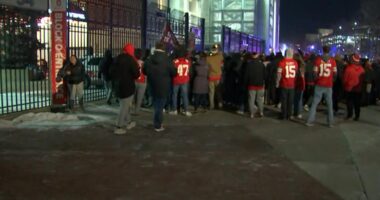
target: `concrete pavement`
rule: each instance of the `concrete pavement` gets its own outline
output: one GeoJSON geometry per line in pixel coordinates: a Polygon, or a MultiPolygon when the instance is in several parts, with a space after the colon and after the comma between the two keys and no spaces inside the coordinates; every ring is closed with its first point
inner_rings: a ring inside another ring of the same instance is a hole
{"type": "Polygon", "coordinates": [[[322,124],[311,128],[304,126],[301,122],[280,121],[276,119],[276,110],[268,109],[264,119],[251,119],[223,111],[212,111],[205,114],[197,114],[190,118],[182,116],[166,116],[165,123],[168,130],[163,134],[157,134],[152,131],[151,113],[145,112],[135,118],[139,126],[123,136],[112,135],[112,126],[117,108],[113,107],[115,112],[88,109],[89,117],[96,115],[109,117],[109,121],[99,122],[83,129],[60,132],[56,130],[39,131],[22,129],[1,129],[0,150],[0,198],[7,199],[31,197],[37,199],[199,199],[318,199],[376,200],[380,199],[380,137],[379,126],[380,107],[363,108],[362,121],[356,122],[351,121],[347,122],[339,118],[334,128],[324,127],[325,115],[318,113],[318,122],[322,124]]]}

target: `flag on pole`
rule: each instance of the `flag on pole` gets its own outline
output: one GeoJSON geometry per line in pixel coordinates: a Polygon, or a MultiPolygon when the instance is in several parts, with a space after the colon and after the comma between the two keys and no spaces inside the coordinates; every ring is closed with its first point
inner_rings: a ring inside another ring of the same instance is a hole
{"type": "Polygon", "coordinates": [[[165,44],[166,48],[166,50],[171,51],[180,45],[177,39],[170,26],[170,23],[168,22],[166,22],[164,27],[163,34],[161,38],[161,42],[165,44]]]}

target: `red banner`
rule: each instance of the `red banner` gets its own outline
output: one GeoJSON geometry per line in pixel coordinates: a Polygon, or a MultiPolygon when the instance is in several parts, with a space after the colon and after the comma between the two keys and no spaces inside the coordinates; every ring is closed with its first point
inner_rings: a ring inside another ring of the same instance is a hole
{"type": "Polygon", "coordinates": [[[52,105],[55,106],[66,104],[66,100],[67,96],[66,91],[66,87],[63,80],[63,77],[59,76],[61,75],[60,71],[63,67],[64,61],[66,57],[66,39],[67,37],[66,32],[67,28],[66,11],[66,5],[65,0],[52,0],[51,29],[51,36],[52,40],[51,55],[52,60],[51,63],[51,79],[52,105]]]}

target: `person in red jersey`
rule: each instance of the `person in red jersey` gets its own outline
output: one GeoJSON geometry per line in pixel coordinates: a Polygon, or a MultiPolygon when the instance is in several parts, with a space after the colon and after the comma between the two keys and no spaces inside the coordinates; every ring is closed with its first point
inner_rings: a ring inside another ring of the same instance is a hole
{"type": "Polygon", "coordinates": [[[308,119],[306,123],[307,126],[313,126],[313,122],[315,121],[316,110],[318,105],[324,96],[325,101],[327,105],[328,112],[327,121],[329,127],[333,127],[334,120],[332,96],[332,89],[334,80],[337,74],[337,69],[335,59],[329,56],[330,48],[327,46],[323,46],[323,55],[315,60],[314,69],[315,85],[313,101],[310,111],[308,119]]]}
{"type": "Polygon", "coordinates": [[[177,75],[173,78],[173,83],[172,104],[172,112],[171,110],[170,114],[177,115],[178,113],[177,103],[178,95],[179,91],[181,94],[183,106],[183,114],[190,117],[192,115],[190,111],[189,113],[188,107],[189,103],[188,95],[188,91],[190,78],[190,69],[191,65],[189,60],[186,57],[186,51],[185,47],[181,46],[176,51],[176,59],[174,59],[174,65],[177,71],[177,75]]]}
{"type": "Polygon", "coordinates": [[[343,75],[343,84],[346,95],[347,111],[347,118],[345,119],[351,119],[353,116],[353,111],[355,111],[355,116],[354,120],[356,121],[359,120],[360,114],[361,99],[362,95],[363,85],[365,73],[364,68],[359,64],[360,62],[360,56],[357,54],[353,54],[350,58],[350,63],[346,68],[343,75]]]}
{"type": "Polygon", "coordinates": [[[298,65],[297,61],[293,59],[293,49],[287,49],[285,53],[285,57],[279,64],[277,72],[277,80],[276,87],[281,89],[281,114],[280,119],[292,119],[292,112],[294,96],[294,91],[296,84],[297,73],[298,69],[298,65]]]}

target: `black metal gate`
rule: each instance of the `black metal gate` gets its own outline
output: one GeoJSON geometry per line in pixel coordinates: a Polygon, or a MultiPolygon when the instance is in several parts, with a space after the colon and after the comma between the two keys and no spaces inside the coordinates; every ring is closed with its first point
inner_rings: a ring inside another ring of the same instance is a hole
{"type": "MultiPolygon", "coordinates": [[[[169,22],[173,31],[180,43],[190,45],[189,41],[194,38],[194,46],[196,50],[202,50],[204,42],[204,19],[189,20],[189,15],[185,13],[180,13],[179,17],[172,17],[167,13],[169,9],[155,4],[146,4],[147,0],[140,1],[134,0],[69,0],[67,13],[68,21],[68,27],[67,52],[68,56],[75,54],[84,65],[86,70],[85,88],[85,101],[94,101],[106,98],[103,80],[99,78],[98,65],[106,50],[111,49],[114,57],[120,53],[125,43],[132,43],[137,48],[151,48],[161,37],[165,23],[169,22]]],[[[0,75],[1,79],[0,86],[0,115],[51,106],[50,72],[51,60],[50,55],[51,39],[50,18],[48,12],[30,11],[4,5],[0,5],[0,75]]]]}
{"type": "Polygon", "coordinates": [[[20,10],[6,6],[0,5],[0,75],[1,79],[0,84],[0,115],[20,111],[45,107],[50,105],[50,94],[49,67],[49,44],[50,40],[48,35],[50,32],[50,27],[45,24],[47,13],[31,11],[20,10]]]}
{"type": "Polygon", "coordinates": [[[238,31],[233,30],[230,28],[226,26],[222,26],[222,45],[224,53],[240,52],[244,51],[261,53],[264,51],[265,41],[256,37],[252,35],[248,34],[238,31]]]}

